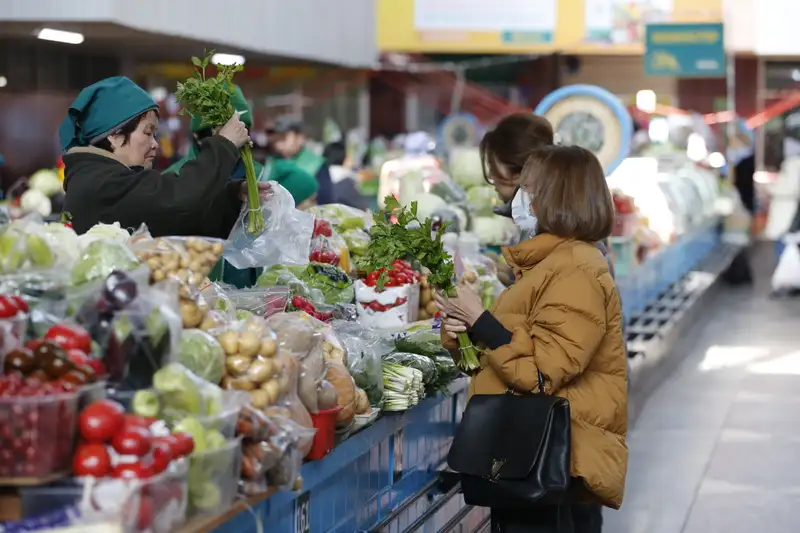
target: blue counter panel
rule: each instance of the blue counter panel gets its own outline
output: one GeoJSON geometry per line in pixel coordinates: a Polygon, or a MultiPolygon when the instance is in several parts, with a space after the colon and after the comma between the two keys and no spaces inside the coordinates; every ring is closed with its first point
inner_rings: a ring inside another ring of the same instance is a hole
{"type": "MultiPolygon", "coordinates": [[[[444,464],[454,430],[466,402],[466,380],[460,380],[452,385],[450,396],[439,396],[427,399],[408,412],[400,414],[385,414],[372,426],[352,436],[334,449],[324,460],[309,463],[303,466],[304,492],[308,493],[309,507],[310,531],[314,533],[352,533],[365,530],[378,522],[401,502],[418,491],[433,479],[444,464]]],[[[291,533],[295,531],[295,503],[301,493],[280,492],[255,506],[251,511],[243,512],[216,529],[215,533],[258,533],[257,520],[262,521],[264,533],[291,533]]]]}

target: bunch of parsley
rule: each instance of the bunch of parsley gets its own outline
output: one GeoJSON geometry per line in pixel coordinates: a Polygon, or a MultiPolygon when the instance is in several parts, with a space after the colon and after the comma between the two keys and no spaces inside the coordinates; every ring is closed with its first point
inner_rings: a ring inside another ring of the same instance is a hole
{"type": "MultiPolygon", "coordinates": [[[[360,265],[368,271],[390,268],[393,261],[399,259],[415,262],[429,271],[428,282],[449,297],[457,297],[457,291],[454,283],[455,271],[452,257],[444,250],[442,239],[448,224],[444,223],[434,231],[431,219],[427,218],[422,222],[417,216],[417,202],[412,202],[410,208],[402,206],[396,198],[390,195],[384,199],[385,208],[374,215],[374,224],[370,230],[371,243],[360,265]],[[389,221],[393,217],[396,223],[389,221]]],[[[466,372],[470,372],[480,368],[477,350],[466,333],[457,335],[462,357],[458,362],[460,368],[466,372]]]]}
{"type": "MultiPolygon", "coordinates": [[[[243,66],[239,64],[229,65],[216,65],[216,76],[210,77],[206,74],[215,50],[206,51],[204,58],[192,57],[191,61],[196,70],[195,75],[182,83],[178,83],[176,100],[184,106],[179,113],[183,115],[187,114],[200,119],[204,128],[217,128],[225,124],[234,115],[235,109],[231,101],[234,93],[233,79],[235,74],[243,70],[243,66]]],[[[259,194],[251,147],[248,142],[240,150],[242,162],[245,168],[248,196],[248,214],[246,218],[246,230],[252,234],[260,234],[264,228],[264,219],[261,211],[259,194]]]]}

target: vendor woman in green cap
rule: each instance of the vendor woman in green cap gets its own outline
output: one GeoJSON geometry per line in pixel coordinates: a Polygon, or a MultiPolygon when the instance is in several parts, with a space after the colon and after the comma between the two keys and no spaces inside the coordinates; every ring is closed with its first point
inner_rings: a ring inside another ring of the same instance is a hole
{"type": "MultiPolygon", "coordinates": [[[[293,197],[297,206],[301,207],[316,195],[317,184],[314,178],[287,160],[269,157],[265,165],[255,162],[255,169],[260,181],[275,181],[281,184],[293,197]]],[[[241,288],[249,287],[255,284],[260,273],[260,268],[237,269],[222,259],[209,276],[212,281],[220,281],[241,288]]],[[[168,168],[166,172],[173,172],[184,177],[186,165],[197,158],[203,142],[212,136],[211,128],[204,128],[200,119],[193,118],[190,125],[192,135],[190,149],[186,157],[168,168]]],[[[247,128],[252,129],[252,110],[238,85],[234,87],[234,92],[231,102],[247,128]]],[[[231,180],[244,179],[244,165],[239,161],[230,175],[231,180]]]]}
{"type": "Polygon", "coordinates": [[[124,228],[138,228],[143,222],[154,236],[171,235],[196,235],[227,238],[239,215],[246,193],[245,181],[233,181],[229,179],[239,160],[239,148],[249,141],[247,128],[236,114],[211,137],[202,142],[196,158],[184,166],[180,180],[175,173],[151,170],[157,147],[158,106],[149,94],[126,77],[112,77],[100,81],[82,90],[70,107],[67,116],[59,130],[65,168],[65,211],[71,215],[74,230],[81,235],[95,224],[119,222],[124,228]]]}

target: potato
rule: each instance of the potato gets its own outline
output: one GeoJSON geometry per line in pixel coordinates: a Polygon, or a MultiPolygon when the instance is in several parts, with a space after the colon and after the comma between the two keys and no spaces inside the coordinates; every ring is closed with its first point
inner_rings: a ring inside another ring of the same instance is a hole
{"type": "Polygon", "coordinates": [[[166,278],[166,275],[163,270],[157,269],[152,272],[152,280],[154,283],[162,281],[166,278]]]}
{"type": "Polygon", "coordinates": [[[464,274],[463,278],[466,283],[473,283],[477,281],[477,276],[475,272],[471,270],[467,270],[464,274]]]}
{"type": "Polygon", "coordinates": [[[426,320],[432,317],[427,313],[427,312],[425,308],[421,308],[419,311],[418,316],[418,320],[426,320]]]}
{"type": "Polygon", "coordinates": [[[270,396],[268,392],[262,389],[257,389],[255,390],[249,391],[250,399],[252,404],[254,408],[261,410],[275,402],[270,402],[270,396]]]}
{"type": "Polygon", "coordinates": [[[245,376],[241,377],[235,378],[231,381],[231,388],[235,390],[251,391],[258,387],[249,380],[245,376]]]}
{"type": "Polygon", "coordinates": [[[350,422],[355,414],[356,398],[356,386],[351,376],[344,365],[334,362],[329,362],[325,379],[331,383],[336,390],[338,404],[341,408],[337,416],[337,421],[346,423],[350,422]]]}
{"type": "Polygon", "coordinates": [[[272,405],[276,404],[282,395],[280,384],[277,380],[271,380],[266,382],[261,386],[261,390],[266,392],[269,398],[268,405],[272,405]]]}
{"type": "Polygon", "coordinates": [[[259,384],[265,382],[274,375],[274,365],[271,359],[255,358],[247,370],[247,378],[251,381],[259,384]]]}
{"type": "Polygon", "coordinates": [[[430,289],[426,288],[427,289],[422,289],[420,292],[420,305],[422,306],[426,306],[432,299],[432,293],[430,289]]]}
{"type": "Polygon", "coordinates": [[[217,336],[218,341],[227,355],[236,355],[239,351],[239,338],[236,332],[232,331],[226,331],[217,336]]]}
{"type": "Polygon", "coordinates": [[[237,377],[242,376],[248,372],[251,365],[251,358],[240,355],[234,355],[226,358],[226,369],[230,375],[237,377]]]}
{"type": "Polygon", "coordinates": [[[429,287],[428,277],[426,276],[421,276],[420,281],[420,287],[424,289],[429,287]]]}
{"type": "Polygon", "coordinates": [[[188,300],[180,300],[180,312],[184,328],[188,329],[195,328],[201,324],[204,314],[200,308],[195,302],[188,300]]]}
{"type": "Polygon", "coordinates": [[[274,357],[277,353],[277,342],[270,337],[266,337],[261,339],[259,351],[259,355],[261,355],[264,357],[270,358],[274,357]]]}
{"type": "Polygon", "coordinates": [[[439,311],[434,301],[430,301],[426,306],[425,309],[429,316],[435,316],[439,311]]]}
{"type": "Polygon", "coordinates": [[[261,342],[261,340],[257,334],[251,331],[246,331],[239,336],[239,353],[248,357],[253,357],[258,354],[261,342]]]}

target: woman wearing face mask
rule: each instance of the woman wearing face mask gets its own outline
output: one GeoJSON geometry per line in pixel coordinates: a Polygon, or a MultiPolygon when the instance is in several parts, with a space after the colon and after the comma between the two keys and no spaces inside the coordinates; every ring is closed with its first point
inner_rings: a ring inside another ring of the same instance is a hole
{"type": "MultiPolygon", "coordinates": [[[[124,228],[137,228],[144,222],[153,235],[196,235],[227,238],[238,217],[243,201],[247,198],[244,180],[228,180],[239,160],[239,148],[249,141],[247,129],[236,114],[211,137],[203,141],[196,158],[182,167],[180,179],[175,173],[162,173],[152,169],[157,147],[158,106],[148,93],[126,77],[111,77],[83,89],[71,106],[59,130],[65,168],[65,211],[71,215],[74,230],[81,235],[95,224],[119,222],[124,228]]],[[[264,191],[268,190],[268,184],[259,184],[264,191]]]]}
{"type": "Polygon", "coordinates": [[[533,152],[521,173],[520,184],[527,213],[537,213],[533,237],[502,251],[516,275],[516,283],[504,291],[491,312],[484,310],[479,297],[462,286],[456,298],[435,297],[444,321],[442,326],[444,345],[457,359],[459,352],[455,334],[467,331],[475,344],[484,349],[480,368],[472,377],[469,394],[502,394],[510,389],[520,393],[538,392],[540,371],[544,379],[544,392],[569,399],[571,412],[573,490],[570,505],[492,510],[493,533],[600,533],[602,526],[602,505],[617,509],[622,501],[627,462],[625,439],[627,427],[626,357],[619,297],[607,263],[595,244],[610,235],[614,221],[614,207],[602,167],[593,154],[579,147],[550,146],[533,152]]]}

